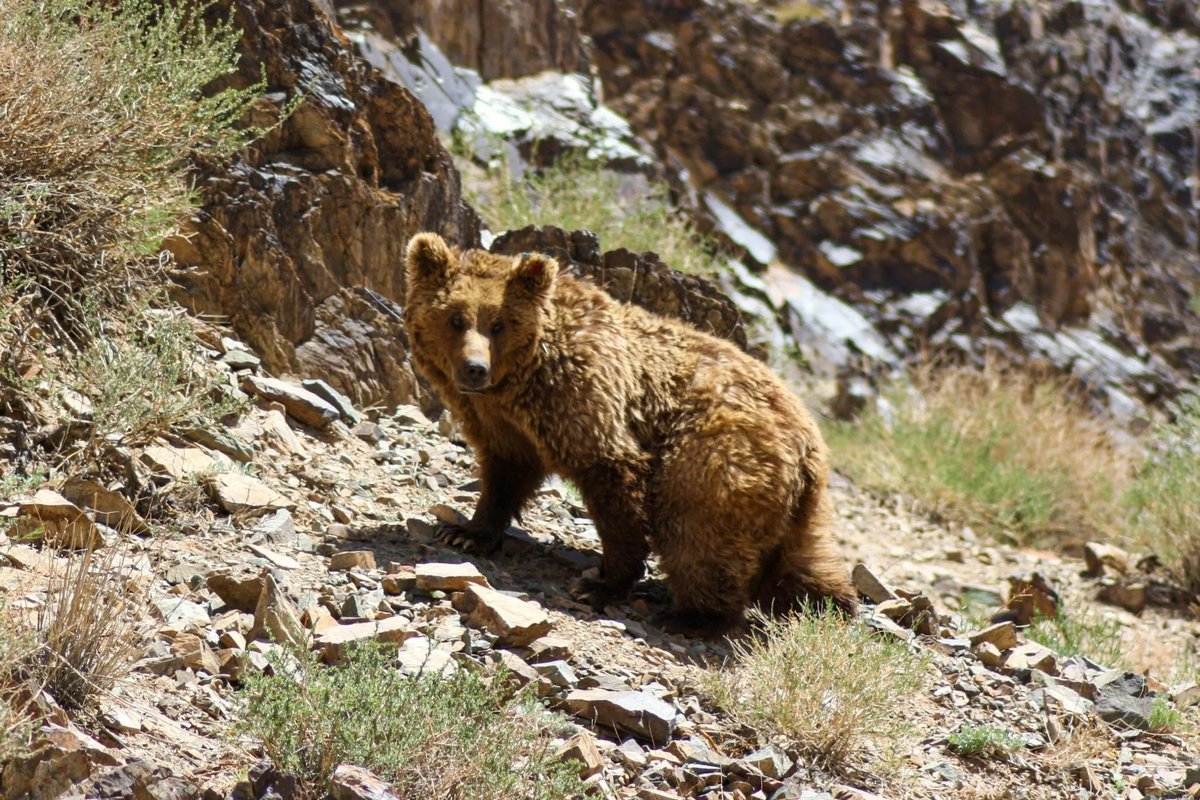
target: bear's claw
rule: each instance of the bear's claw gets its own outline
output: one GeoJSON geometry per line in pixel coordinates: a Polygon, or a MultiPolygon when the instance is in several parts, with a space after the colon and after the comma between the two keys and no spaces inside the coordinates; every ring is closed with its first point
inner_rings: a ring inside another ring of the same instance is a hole
{"type": "Polygon", "coordinates": [[[478,526],[474,526],[470,524],[441,523],[435,527],[433,534],[435,539],[447,545],[464,551],[482,554],[492,552],[499,547],[501,538],[498,532],[478,526]]]}

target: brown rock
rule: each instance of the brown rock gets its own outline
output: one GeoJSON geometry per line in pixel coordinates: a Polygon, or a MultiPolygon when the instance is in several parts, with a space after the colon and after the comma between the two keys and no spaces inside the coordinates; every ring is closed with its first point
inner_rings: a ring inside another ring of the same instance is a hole
{"type": "Polygon", "coordinates": [[[305,647],[308,640],[308,635],[302,624],[298,613],[293,603],[278,586],[269,573],[263,576],[263,588],[254,613],[254,622],[246,638],[253,640],[269,634],[272,641],[286,646],[305,647]]]}
{"type": "Polygon", "coordinates": [[[1019,626],[1029,625],[1037,618],[1053,619],[1057,617],[1060,603],[1060,594],[1041,573],[1034,572],[1027,577],[1015,576],[1009,578],[1010,591],[1007,607],[1013,616],[1012,621],[1019,626]]]}
{"type": "Polygon", "coordinates": [[[364,768],[343,764],[336,768],[330,780],[330,794],[334,800],[402,800],[399,794],[388,784],[364,768]]]}
{"type": "Polygon", "coordinates": [[[973,633],[968,637],[973,647],[977,648],[982,643],[986,642],[992,644],[1001,652],[1015,647],[1018,643],[1015,627],[1012,622],[1007,621],[992,625],[973,633]]]}
{"type": "Polygon", "coordinates": [[[67,479],[60,489],[63,496],[76,505],[91,511],[96,521],[126,533],[140,534],[148,532],[148,526],[130,502],[122,495],[105,487],[96,481],[72,477],[67,479]]]}
{"type": "Polygon", "coordinates": [[[372,570],[376,568],[374,552],[369,550],[361,550],[357,551],[340,551],[331,556],[330,571],[346,571],[354,569],[367,570],[372,570]]]}
{"type": "Polygon", "coordinates": [[[412,629],[408,620],[397,616],[378,621],[372,621],[326,627],[316,635],[315,643],[322,651],[322,659],[329,663],[337,663],[345,659],[347,647],[356,643],[373,640],[398,646],[420,634],[412,629]]]}
{"type": "Polygon", "coordinates": [[[604,760],[596,744],[595,737],[589,731],[582,731],[566,741],[556,752],[556,760],[573,760],[579,763],[579,777],[585,779],[601,772],[604,765],[604,760]]]}
{"type": "Polygon", "coordinates": [[[1132,559],[1129,553],[1117,546],[1096,542],[1089,542],[1084,547],[1084,555],[1086,566],[1086,574],[1092,577],[1102,577],[1107,569],[1119,576],[1128,575],[1132,570],[1132,559]]]}
{"type": "Polygon", "coordinates": [[[463,591],[470,585],[487,586],[487,580],[472,563],[441,563],[433,562],[416,565],[415,570],[416,589],[423,591],[463,591]]]}
{"type": "Polygon", "coordinates": [[[851,580],[858,592],[873,602],[879,604],[897,597],[894,591],[885,584],[864,564],[860,562],[855,565],[852,571],[851,580]]]}
{"type": "Polygon", "coordinates": [[[546,612],[539,605],[508,596],[488,587],[470,583],[457,602],[458,609],[463,612],[468,623],[484,628],[498,636],[498,646],[524,646],[551,630],[552,624],[546,612]]]}
{"type": "Polygon", "coordinates": [[[220,473],[207,478],[206,482],[215,500],[230,513],[278,509],[295,509],[295,504],[286,497],[268,486],[256,478],[240,473],[220,473]]]}
{"type": "Polygon", "coordinates": [[[36,537],[56,546],[73,549],[95,548],[103,546],[104,540],[96,526],[88,516],[77,506],[58,493],[47,489],[37,490],[32,498],[20,502],[16,528],[16,538],[36,537]]]}
{"type": "Polygon", "coordinates": [[[200,448],[161,446],[155,445],[145,447],[140,455],[140,459],[153,473],[179,481],[186,481],[209,473],[223,466],[223,462],[200,448]]]}
{"type": "Polygon", "coordinates": [[[612,691],[604,689],[591,689],[571,691],[565,699],[565,705],[574,715],[587,719],[602,727],[614,727],[649,741],[654,745],[661,746],[669,742],[676,725],[675,712],[671,705],[649,693],[637,691],[612,691]]]}
{"type": "Polygon", "coordinates": [[[1035,642],[1026,642],[1015,647],[1005,655],[1002,666],[1006,671],[1029,670],[1036,669],[1051,675],[1056,675],[1058,671],[1055,653],[1047,648],[1035,642]]]}
{"type": "Polygon", "coordinates": [[[198,636],[188,633],[180,633],[171,644],[171,653],[182,659],[185,666],[197,671],[202,670],[213,677],[221,673],[221,667],[219,659],[198,636]]]}
{"type": "Polygon", "coordinates": [[[244,574],[236,576],[225,573],[212,573],[207,578],[207,587],[225,603],[231,607],[243,612],[254,613],[263,594],[264,582],[263,574],[244,574]]]}
{"type": "Polygon", "coordinates": [[[1146,607],[1148,598],[1147,593],[1147,585],[1140,581],[1120,581],[1102,587],[1098,596],[1101,601],[1120,607],[1135,614],[1140,614],[1146,607]]]}
{"type": "Polygon", "coordinates": [[[298,384],[274,378],[245,375],[241,382],[241,389],[264,399],[281,403],[290,415],[304,424],[320,429],[325,427],[339,418],[340,414],[334,406],[321,397],[298,384]]]}

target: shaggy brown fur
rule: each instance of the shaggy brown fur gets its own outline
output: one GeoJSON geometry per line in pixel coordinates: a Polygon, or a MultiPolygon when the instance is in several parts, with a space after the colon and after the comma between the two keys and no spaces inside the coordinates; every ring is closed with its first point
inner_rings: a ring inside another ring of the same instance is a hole
{"type": "Polygon", "coordinates": [[[534,253],[515,258],[449,248],[436,234],[419,234],[408,244],[406,317],[414,361],[458,419],[480,462],[483,494],[470,522],[442,529],[445,535],[489,549],[550,472],[559,474],[579,486],[604,546],[601,577],[586,588],[597,608],[626,594],[644,573],[644,562],[651,549],[661,557],[680,626],[722,630],[738,622],[751,602],[776,610],[827,598],[848,611],[857,599],[828,535],[827,450],[818,428],[803,406],[765,366],[724,341],[615,300],[590,282],[561,274],[554,259],[534,253]]]}

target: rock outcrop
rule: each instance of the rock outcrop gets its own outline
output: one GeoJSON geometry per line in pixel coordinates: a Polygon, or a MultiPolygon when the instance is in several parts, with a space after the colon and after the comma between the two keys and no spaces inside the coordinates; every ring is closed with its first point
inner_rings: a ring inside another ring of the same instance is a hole
{"type": "Polygon", "coordinates": [[[397,300],[402,297],[403,250],[410,234],[433,229],[458,244],[478,245],[478,223],[474,212],[462,201],[458,176],[424,106],[400,85],[388,81],[356,55],[336,24],[316,0],[291,0],[272,4],[235,0],[229,10],[244,31],[242,73],[234,79],[248,84],[258,78],[261,65],[269,87],[258,124],[268,122],[289,98],[302,97],[292,114],[231,165],[204,165],[199,179],[207,201],[184,235],[169,241],[178,269],[176,297],[194,312],[225,319],[257,351],[270,371],[322,377],[362,404],[412,402],[417,386],[405,356],[397,300]]]}

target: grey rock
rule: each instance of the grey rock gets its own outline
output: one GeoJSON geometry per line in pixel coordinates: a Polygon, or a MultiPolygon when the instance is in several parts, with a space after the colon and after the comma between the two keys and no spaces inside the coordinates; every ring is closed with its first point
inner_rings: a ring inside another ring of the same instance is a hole
{"type": "Polygon", "coordinates": [[[564,704],[574,715],[589,720],[602,727],[614,727],[644,739],[657,746],[663,746],[669,741],[676,726],[675,710],[670,704],[646,692],[634,691],[616,692],[604,689],[583,689],[570,692],[565,699],[564,704]]]}

